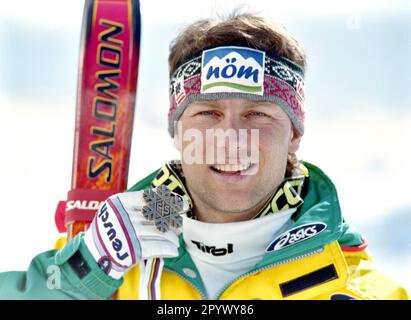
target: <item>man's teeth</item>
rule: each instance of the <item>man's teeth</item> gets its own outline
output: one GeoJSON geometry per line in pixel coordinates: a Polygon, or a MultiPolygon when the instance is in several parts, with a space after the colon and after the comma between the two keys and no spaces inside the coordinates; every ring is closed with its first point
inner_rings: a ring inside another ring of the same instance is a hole
{"type": "Polygon", "coordinates": [[[219,171],[232,172],[238,171],[242,171],[246,170],[251,167],[251,163],[246,163],[248,164],[232,165],[234,164],[222,165],[214,165],[213,167],[219,171]]]}

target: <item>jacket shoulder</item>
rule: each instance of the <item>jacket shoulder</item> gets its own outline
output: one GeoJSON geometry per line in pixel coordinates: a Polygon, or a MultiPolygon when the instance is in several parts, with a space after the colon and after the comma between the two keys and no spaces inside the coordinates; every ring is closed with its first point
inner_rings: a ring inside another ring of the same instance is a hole
{"type": "Polygon", "coordinates": [[[347,263],[349,272],[349,281],[346,288],[360,295],[369,299],[386,300],[409,300],[410,298],[407,290],[379,269],[374,263],[371,255],[367,247],[362,250],[347,250],[346,248],[342,247],[345,259],[347,263]]]}

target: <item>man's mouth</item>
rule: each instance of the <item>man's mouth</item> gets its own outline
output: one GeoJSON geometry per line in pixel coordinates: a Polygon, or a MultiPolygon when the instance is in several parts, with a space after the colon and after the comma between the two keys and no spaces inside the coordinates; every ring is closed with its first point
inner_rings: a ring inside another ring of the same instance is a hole
{"type": "Polygon", "coordinates": [[[249,163],[241,164],[219,164],[211,165],[210,168],[214,171],[221,174],[226,175],[236,175],[243,174],[253,166],[253,165],[250,161],[249,163]]]}

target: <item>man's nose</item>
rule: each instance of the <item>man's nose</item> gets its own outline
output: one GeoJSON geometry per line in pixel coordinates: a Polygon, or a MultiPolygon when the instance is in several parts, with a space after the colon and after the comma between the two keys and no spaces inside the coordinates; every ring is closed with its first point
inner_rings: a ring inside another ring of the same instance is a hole
{"type": "Polygon", "coordinates": [[[242,154],[247,154],[249,147],[250,149],[249,141],[250,131],[246,123],[242,120],[241,115],[235,112],[232,112],[225,114],[223,120],[218,123],[218,129],[223,130],[224,144],[222,145],[217,145],[217,149],[221,147],[224,152],[227,159],[233,159],[233,163],[237,161],[236,159],[240,159],[242,154]]]}
{"type": "Polygon", "coordinates": [[[233,112],[229,112],[224,115],[223,119],[219,124],[219,128],[224,129],[232,129],[238,132],[239,130],[243,128],[241,119],[239,115],[233,112]]]}

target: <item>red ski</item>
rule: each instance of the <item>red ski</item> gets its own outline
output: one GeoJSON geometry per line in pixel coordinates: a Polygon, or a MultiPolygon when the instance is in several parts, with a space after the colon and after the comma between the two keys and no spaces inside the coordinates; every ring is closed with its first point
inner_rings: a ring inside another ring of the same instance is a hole
{"type": "Polygon", "coordinates": [[[80,53],[75,132],[71,190],[68,193],[67,201],[60,202],[56,214],[56,223],[60,232],[67,230],[69,240],[78,233],[87,229],[100,203],[113,194],[124,191],[127,187],[127,182],[137,83],[140,37],[140,9],[138,0],[86,0],[83,19],[80,53]]]}

